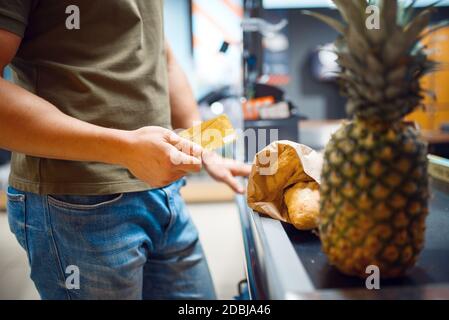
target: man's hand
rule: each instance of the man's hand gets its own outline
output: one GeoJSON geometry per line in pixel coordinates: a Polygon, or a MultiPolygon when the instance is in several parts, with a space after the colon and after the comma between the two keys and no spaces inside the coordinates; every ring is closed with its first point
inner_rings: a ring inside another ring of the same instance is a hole
{"type": "Polygon", "coordinates": [[[204,151],[202,155],[203,163],[205,168],[209,175],[217,181],[222,182],[226,184],[230,187],[237,193],[244,193],[244,188],[238,181],[235,177],[238,176],[248,176],[251,170],[251,166],[245,164],[231,159],[226,159],[213,152],[204,151]]]}
{"type": "Polygon", "coordinates": [[[129,142],[130,150],[123,155],[122,164],[130,170],[135,176],[153,187],[160,187],[165,186],[179,179],[190,172],[197,172],[201,170],[202,164],[201,158],[202,150],[200,146],[180,137],[172,131],[159,127],[146,127],[130,132],[129,142]]]}

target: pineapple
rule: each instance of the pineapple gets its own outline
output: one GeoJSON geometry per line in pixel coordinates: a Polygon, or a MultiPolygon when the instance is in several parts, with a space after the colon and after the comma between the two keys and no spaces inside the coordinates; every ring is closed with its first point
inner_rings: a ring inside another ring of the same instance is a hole
{"type": "Polygon", "coordinates": [[[338,75],[343,94],[348,98],[347,110],[352,119],[344,124],[332,137],[326,148],[322,175],[319,230],[323,250],[332,264],[345,274],[366,277],[366,266],[373,265],[379,266],[381,278],[401,277],[415,263],[424,243],[425,222],[428,211],[427,147],[415,128],[403,122],[403,117],[420,107],[424,93],[419,81],[424,75],[435,70],[438,64],[428,58],[425,47],[420,44],[420,38],[447,23],[428,28],[433,7],[429,7],[415,15],[411,5],[403,6],[395,0],[366,1],[362,0],[334,0],[344,22],[310,11],[304,12],[323,21],[341,33],[335,44],[338,61],[341,70],[338,75]],[[380,11],[380,29],[369,30],[365,25],[366,7],[370,4],[376,4],[380,11]]]}

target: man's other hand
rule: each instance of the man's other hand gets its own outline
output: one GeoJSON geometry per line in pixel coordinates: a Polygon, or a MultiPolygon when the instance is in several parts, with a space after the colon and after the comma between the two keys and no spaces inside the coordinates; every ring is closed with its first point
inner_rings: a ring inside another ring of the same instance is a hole
{"type": "Polygon", "coordinates": [[[244,187],[240,184],[236,178],[237,176],[241,176],[245,177],[249,175],[251,170],[251,166],[232,159],[226,159],[213,152],[208,151],[204,151],[202,155],[203,163],[205,168],[209,175],[217,181],[222,182],[226,184],[235,192],[240,194],[244,193],[244,187]]]}

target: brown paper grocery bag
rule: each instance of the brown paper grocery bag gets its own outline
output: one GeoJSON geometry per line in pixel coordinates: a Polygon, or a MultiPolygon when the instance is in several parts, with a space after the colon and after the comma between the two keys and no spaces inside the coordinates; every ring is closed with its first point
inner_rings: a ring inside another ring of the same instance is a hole
{"type": "Polygon", "coordinates": [[[256,154],[249,179],[247,190],[247,200],[249,207],[258,212],[284,222],[289,222],[289,218],[287,208],[284,202],[284,193],[290,187],[300,182],[310,182],[314,181],[320,184],[320,176],[323,160],[322,155],[307,146],[289,141],[278,141],[271,144],[256,154]]]}

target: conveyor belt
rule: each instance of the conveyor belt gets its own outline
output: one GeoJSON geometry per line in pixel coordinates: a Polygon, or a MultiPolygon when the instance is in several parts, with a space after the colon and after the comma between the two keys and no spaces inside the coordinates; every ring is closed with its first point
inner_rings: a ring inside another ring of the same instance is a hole
{"type": "MultiPolygon", "coordinates": [[[[431,182],[431,190],[430,213],[427,221],[426,242],[417,264],[409,273],[406,277],[400,279],[390,280],[382,280],[381,287],[402,286],[419,286],[445,283],[449,283],[449,190],[447,190],[447,185],[435,180],[431,182]]],[[[318,290],[333,289],[356,288],[365,288],[365,281],[357,278],[344,276],[334,268],[328,264],[326,256],[322,253],[320,242],[317,236],[309,232],[300,232],[290,225],[284,224],[284,228],[297,254],[305,268],[313,284],[318,290]]]]}

